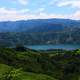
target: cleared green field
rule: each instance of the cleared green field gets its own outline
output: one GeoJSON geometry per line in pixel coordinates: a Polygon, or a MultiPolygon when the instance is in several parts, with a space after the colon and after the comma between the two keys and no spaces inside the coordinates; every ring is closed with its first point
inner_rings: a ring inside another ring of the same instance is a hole
{"type": "Polygon", "coordinates": [[[41,74],[29,73],[31,72],[24,72],[20,70],[22,69],[12,69],[11,67],[4,64],[0,64],[0,80],[55,80],[57,80],[49,76],[41,74]],[[10,78],[11,78],[12,79],[10,79],[10,78]]]}

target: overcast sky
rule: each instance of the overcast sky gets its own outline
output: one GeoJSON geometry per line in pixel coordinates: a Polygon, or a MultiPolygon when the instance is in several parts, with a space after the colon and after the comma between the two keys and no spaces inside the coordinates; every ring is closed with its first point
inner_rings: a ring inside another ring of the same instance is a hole
{"type": "Polygon", "coordinates": [[[11,21],[20,20],[35,19],[39,19],[54,18],[60,18],[71,19],[75,19],[79,20],[80,18],[80,0],[0,0],[0,21],[11,21]]]}

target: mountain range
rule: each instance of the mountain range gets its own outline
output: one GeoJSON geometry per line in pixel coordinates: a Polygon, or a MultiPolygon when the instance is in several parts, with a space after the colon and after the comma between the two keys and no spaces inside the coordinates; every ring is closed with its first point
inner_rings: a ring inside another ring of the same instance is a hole
{"type": "Polygon", "coordinates": [[[31,19],[33,20],[28,20],[14,21],[10,21],[0,22],[0,46],[10,46],[20,43],[20,44],[29,45],[44,44],[80,44],[80,21],[78,20],[62,19],[31,19]]]}

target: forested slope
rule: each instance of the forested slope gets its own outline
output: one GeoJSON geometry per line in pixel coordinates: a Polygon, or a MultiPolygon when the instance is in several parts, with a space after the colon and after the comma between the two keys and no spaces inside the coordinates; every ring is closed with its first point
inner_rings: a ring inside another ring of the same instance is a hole
{"type": "Polygon", "coordinates": [[[25,78],[24,80],[25,80],[29,79],[30,80],[34,80],[34,76],[35,78],[35,80],[44,80],[42,79],[47,80],[79,80],[80,76],[80,50],[68,51],[64,50],[60,50],[38,51],[33,50],[26,48],[26,49],[19,47],[21,48],[0,48],[0,65],[1,63],[0,68],[1,66],[0,71],[2,71],[1,76],[4,76],[2,75],[6,70],[6,73],[4,75],[7,77],[10,73],[9,78],[13,78],[9,80],[22,80],[24,79],[21,78],[25,78]],[[18,73],[14,73],[14,72],[18,71],[18,73]],[[15,77],[17,76],[17,78],[16,79],[13,77],[15,77]],[[19,73],[20,76],[18,76],[19,73]],[[9,67],[9,71],[8,69],[9,67]],[[2,66],[4,67],[1,67],[2,66]],[[17,79],[18,78],[20,79],[17,79]]]}

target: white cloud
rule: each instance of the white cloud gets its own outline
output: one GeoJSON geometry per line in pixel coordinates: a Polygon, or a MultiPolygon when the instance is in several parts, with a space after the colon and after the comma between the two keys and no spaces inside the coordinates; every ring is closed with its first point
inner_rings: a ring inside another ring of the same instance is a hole
{"type": "Polygon", "coordinates": [[[37,9],[39,10],[37,11],[42,12],[46,9],[42,7],[42,8],[37,9]]]}
{"type": "Polygon", "coordinates": [[[38,14],[39,13],[31,14],[33,13],[30,14],[28,9],[18,10],[12,9],[0,8],[0,21],[10,21],[21,20],[34,19],[41,19],[54,18],[64,18],[64,16],[63,15],[49,14],[48,14],[44,12],[43,11],[42,13],[43,9],[39,10],[42,11],[38,14]]]}
{"type": "Polygon", "coordinates": [[[80,8],[80,0],[63,0],[57,3],[58,8],[59,7],[68,6],[79,8],[80,8]]]}
{"type": "Polygon", "coordinates": [[[45,12],[45,8],[43,7],[39,7],[41,8],[36,9],[33,11],[31,11],[35,14],[36,13],[37,14],[44,13],[45,12]]]}
{"type": "Polygon", "coordinates": [[[29,4],[28,3],[28,1],[26,0],[18,0],[20,4],[25,5],[29,4]]]}
{"type": "Polygon", "coordinates": [[[13,8],[9,9],[5,8],[0,8],[0,14],[7,14],[5,15],[10,14],[18,14],[25,13],[29,11],[29,9],[27,9],[17,10],[13,8]]]}
{"type": "Polygon", "coordinates": [[[77,11],[71,15],[70,18],[73,19],[80,20],[80,11],[77,11]]]}
{"type": "Polygon", "coordinates": [[[41,19],[54,18],[66,18],[66,16],[58,14],[54,14],[53,12],[53,14],[45,13],[46,12],[41,12],[41,13],[37,15],[39,16],[35,18],[39,18],[41,19]]]}
{"type": "Polygon", "coordinates": [[[34,19],[42,19],[55,18],[62,18],[69,19],[67,18],[72,19],[80,19],[80,11],[76,11],[76,12],[70,15],[64,15],[60,14],[48,13],[44,12],[42,8],[40,11],[42,11],[40,13],[34,12],[36,13],[31,13],[30,14],[29,9],[25,9],[19,10],[14,9],[0,8],[0,21],[12,21],[21,20],[34,19]]]}
{"type": "Polygon", "coordinates": [[[18,3],[24,6],[28,4],[28,0],[12,0],[13,3],[18,3]]]}
{"type": "Polygon", "coordinates": [[[27,12],[29,12],[29,9],[16,10],[16,9],[7,9],[7,8],[0,8],[0,21],[4,21],[4,20],[17,20],[17,19],[21,19],[22,18],[23,19],[26,13],[27,14],[27,12]],[[22,17],[23,17],[23,18],[22,17]]]}

